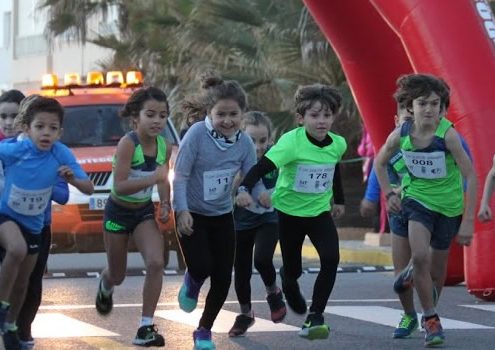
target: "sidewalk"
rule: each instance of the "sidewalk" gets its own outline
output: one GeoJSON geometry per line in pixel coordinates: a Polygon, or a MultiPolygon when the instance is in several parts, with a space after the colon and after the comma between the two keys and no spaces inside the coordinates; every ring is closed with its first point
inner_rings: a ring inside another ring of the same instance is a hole
{"type": "MultiPolygon", "coordinates": [[[[391,266],[392,264],[390,247],[376,247],[365,245],[363,240],[366,232],[371,229],[361,228],[349,228],[338,228],[340,240],[340,265],[391,266]]],[[[105,253],[87,253],[83,254],[73,253],[68,254],[51,254],[48,261],[48,272],[62,272],[73,271],[100,272],[106,265],[106,257],[105,253]]],[[[306,239],[302,251],[304,268],[310,268],[319,267],[319,261],[317,253],[309,239],[306,239]]],[[[143,261],[139,253],[128,253],[128,270],[141,270],[144,268],[143,261]]],[[[175,251],[171,251],[167,270],[178,270],[178,263],[177,256],[175,251]]],[[[282,259],[278,245],[274,257],[274,265],[279,268],[282,264],[282,259]]]]}

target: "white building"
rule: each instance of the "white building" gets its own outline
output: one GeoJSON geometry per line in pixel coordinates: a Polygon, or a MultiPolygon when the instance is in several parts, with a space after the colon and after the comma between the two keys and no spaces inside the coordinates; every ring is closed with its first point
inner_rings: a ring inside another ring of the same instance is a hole
{"type": "MultiPolygon", "coordinates": [[[[46,73],[54,73],[63,79],[63,74],[67,72],[75,72],[84,75],[89,71],[100,69],[98,62],[108,60],[113,52],[90,43],[83,46],[77,43],[71,35],[65,35],[54,41],[51,51],[44,34],[46,23],[46,14],[38,8],[39,0],[1,0],[0,5],[0,89],[15,88],[24,91],[39,88],[42,75],[46,73]]],[[[94,37],[99,33],[107,33],[116,29],[116,11],[111,8],[108,15],[104,20],[100,15],[90,19],[88,27],[88,38],[94,37]]]]}

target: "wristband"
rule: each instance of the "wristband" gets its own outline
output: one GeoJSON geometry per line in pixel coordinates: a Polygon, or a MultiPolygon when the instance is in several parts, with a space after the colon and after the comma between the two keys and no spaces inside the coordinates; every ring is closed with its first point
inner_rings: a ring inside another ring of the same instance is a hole
{"type": "Polygon", "coordinates": [[[397,196],[397,193],[393,191],[390,191],[390,192],[386,194],[385,199],[386,197],[387,201],[393,196],[397,196]]]}

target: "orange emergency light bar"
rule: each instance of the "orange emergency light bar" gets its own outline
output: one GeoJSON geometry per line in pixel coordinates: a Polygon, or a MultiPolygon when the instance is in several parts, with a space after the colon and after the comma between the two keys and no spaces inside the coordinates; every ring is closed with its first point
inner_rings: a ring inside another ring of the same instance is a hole
{"type": "Polygon", "coordinates": [[[71,86],[80,86],[81,84],[81,79],[79,74],[77,73],[66,73],[64,76],[64,84],[66,87],[71,86]]]}
{"type": "Polygon", "coordinates": [[[143,83],[143,79],[142,74],[140,71],[128,71],[126,74],[126,84],[129,86],[134,86],[139,85],[143,83]]]}
{"type": "Polygon", "coordinates": [[[106,75],[106,85],[123,85],[124,83],[123,73],[120,71],[108,71],[106,75]]]}
{"type": "Polygon", "coordinates": [[[87,74],[87,76],[86,81],[87,85],[94,86],[104,85],[104,80],[103,73],[99,71],[89,71],[87,74]]]}
{"type": "Polygon", "coordinates": [[[102,87],[106,86],[111,87],[117,87],[121,88],[142,86],[143,82],[143,76],[141,72],[133,70],[126,73],[126,78],[124,82],[124,76],[122,71],[110,71],[106,73],[106,79],[104,79],[103,73],[99,71],[88,71],[85,85],[81,84],[81,76],[77,73],[66,73],[64,76],[64,86],[58,86],[58,77],[54,74],[45,74],[42,78],[42,89],[46,90],[51,89],[55,90],[60,89],[68,89],[94,87],[102,87]]]}
{"type": "Polygon", "coordinates": [[[58,77],[54,74],[44,74],[42,77],[42,82],[41,84],[43,89],[56,88],[58,85],[58,77]]]}

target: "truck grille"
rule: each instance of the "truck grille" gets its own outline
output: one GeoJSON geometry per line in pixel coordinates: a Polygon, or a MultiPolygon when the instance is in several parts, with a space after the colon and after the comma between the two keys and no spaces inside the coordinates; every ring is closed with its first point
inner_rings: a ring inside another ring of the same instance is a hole
{"type": "Polygon", "coordinates": [[[105,186],[107,183],[111,174],[111,172],[89,172],[88,175],[91,181],[93,182],[94,186],[105,186]]]}

